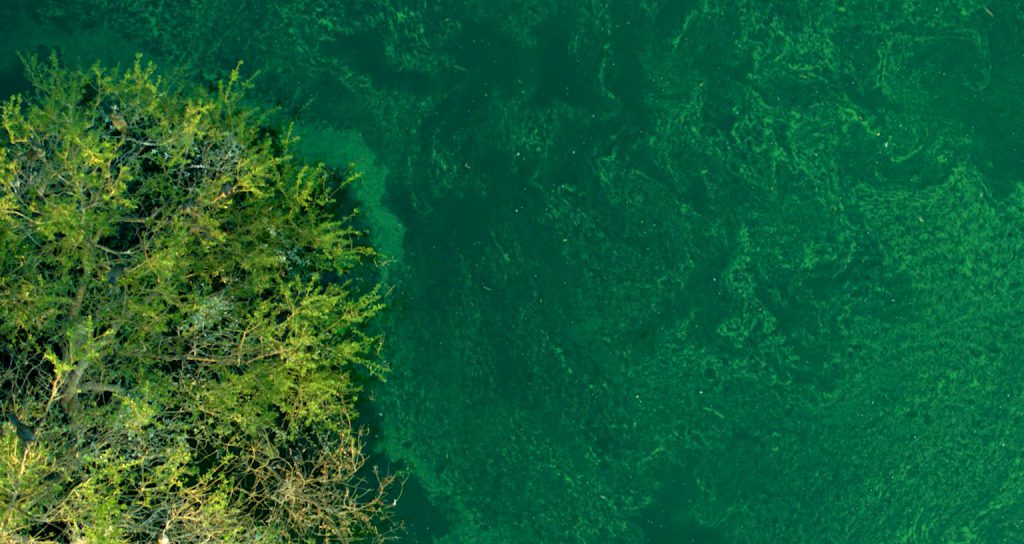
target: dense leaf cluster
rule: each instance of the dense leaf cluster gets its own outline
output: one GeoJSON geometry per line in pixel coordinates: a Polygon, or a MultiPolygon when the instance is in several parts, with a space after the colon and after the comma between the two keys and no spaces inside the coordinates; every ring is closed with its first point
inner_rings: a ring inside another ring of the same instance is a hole
{"type": "Polygon", "coordinates": [[[335,193],[354,176],[339,179],[322,167],[300,166],[288,156],[293,137],[265,130],[265,116],[240,104],[246,86],[236,70],[214,91],[180,91],[169,85],[138,59],[129,70],[68,70],[57,63],[28,60],[27,74],[36,91],[30,99],[16,96],[3,103],[0,150],[0,411],[10,415],[0,434],[0,539],[71,542],[232,542],[379,539],[384,489],[391,478],[363,481],[360,433],[352,425],[359,376],[381,376],[384,369],[370,357],[379,340],[361,331],[381,306],[379,292],[356,285],[351,273],[373,250],[360,245],[348,217],[335,214],[335,193]]]}

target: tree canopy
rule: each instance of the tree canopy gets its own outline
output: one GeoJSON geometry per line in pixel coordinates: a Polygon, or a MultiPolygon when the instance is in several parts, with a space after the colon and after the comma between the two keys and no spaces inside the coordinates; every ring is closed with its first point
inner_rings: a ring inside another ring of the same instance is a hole
{"type": "Polygon", "coordinates": [[[0,411],[6,416],[0,432],[0,538],[33,542],[174,542],[383,541],[384,493],[392,478],[366,469],[354,406],[362,377],[381,378],[386,370],[374,357],[380,341],[366,332],[366,323],[382,306],[380,290],[354,277],[374,254],[351,223],[353,212],[339,213],[335,196],[355,175],[297,163],[289,154],[295,140],[288,131],[268,130],[267,114],[241,104],[247,83],[236,70],[215,89],[196,89],[166,81],[138,58],[129,69],[70,69],[51,61],[26,60],[26,71],[35,91],[3,102],[0,159],[0,411]]]}

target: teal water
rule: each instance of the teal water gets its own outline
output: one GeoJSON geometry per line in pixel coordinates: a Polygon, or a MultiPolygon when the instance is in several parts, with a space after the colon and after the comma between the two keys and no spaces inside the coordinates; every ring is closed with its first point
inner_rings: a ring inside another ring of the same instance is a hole
{"type": "Polygon", "coordinates": [[[401,542],[451,544],[586,543],[992,543],[1024,540],[1024,182],[1024,6],[1017,2],[519,1],[251,1],[7,0],[0,18],[0,94],[24,88],[14,51],[61,51],[68,62],[128,62],[136,50],[195,81],[211,83],[244,58],[246,70],[261,70],[253,97],[297,122],[303,154],[341,168],[353,160],[365,174],[352,195],[388,264],[381,279],[391,290],[388,314],[378,323],[392,374],[364,406],[375,462],[409,476],[396,508],[401,542]]]}

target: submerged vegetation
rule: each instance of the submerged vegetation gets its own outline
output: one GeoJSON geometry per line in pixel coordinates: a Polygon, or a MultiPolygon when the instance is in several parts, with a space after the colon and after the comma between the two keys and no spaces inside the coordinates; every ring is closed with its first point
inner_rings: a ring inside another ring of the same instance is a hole
{"type": "Polygon", "coordinates": [[[237,69],[213,91],[175,88],[138,59],[125,72],[96,66],[80,71],[29,58],[25,71],[35,90],[31,97],[16,96],[3,103],[0,153],[0,414],[0,540],[38,542],[163,542],[384,541],[385,493],[392,477],[363,468],[362,434],[352,422],[361,381],[382,377],[385,369],[372,358],[379,341],[365,332],[365,324],[381,307],[380,292],[353,279],[353,271],[373,255],[345,215],[336,213],[335,195],[353,176],[337,176],[321,166],[304,166],[289,158],[293,137],[267,130],[266,115],[240,104],[246,87],[237,69]]]}

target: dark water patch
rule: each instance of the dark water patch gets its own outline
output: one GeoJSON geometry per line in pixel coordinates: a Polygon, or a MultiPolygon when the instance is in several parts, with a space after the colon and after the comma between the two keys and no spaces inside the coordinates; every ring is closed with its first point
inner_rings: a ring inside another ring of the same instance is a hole
{"type": "Polygon", "coordinates": [[[449,53],[459,66],[465,70],[464,74],[457,78],[456,82],[470,87],[481,93],[497,90],[513,93],[522,92],[533,87],[535,78],[530,67],[526,61],[525,51],[518,41],[496,22],[484,18],[477,20],[469,20],[464,22],[457,41],[453,41],[449,46],[449,53]]]}
{"type": "Polygon", "coordinates": [[[23,67],[20,62],[11,62],[0,68],[0,96],[4,99],[10,96],[27,92],[31,89],[31,85],[25,76],[23,67]]]}
{"type": "Polygon", "coordinates": [[[665,469],[663,474],[666,479],[661,482],[661,488],[652,498],[652,502],[643,512],[639,525],[642,530],[645,544],[725,544],[729,543],[723,531],[702,525],[690,515],[701,499],[697,482],[684,476],[687,472],[685,468],[673,466],[665,469]]]}
{"type": "Polygon", "coordinates": [[[399,533],[399,542],[422,543],[431,541],[432,537],[445,534],[450,531],[451,525],[443,512],[432,504],[428,492],[415,477],[411,476],[402,483],[402,494],[398,501],[394,514],[404,525],[404,530],[399,533]]]}
{"type": "Polygon", "coordinates": [[[543,108],[555,101],[560,101],[580,107],[590,107],[599,104],[599,82],[592,77],[594,65],[601,61],[600,52],[587,49],[579,42],[573,43],[573,28],[566,25],[561,17],[556,15],[548,18],[537,29],[537,43],[533,53],[536,63],[536,86],[533,105],[543,108]]]}
{"type": "Polygon", "coordinates": [[[323,51],[326,56],[351,68],[357,73],[370,77],[375,87],[392,91],[411,93],[415,95],[429,95],[443,90],[444,79],[440,74],[397,67],[388,57],[383,36],[373,32],[362,32],[349,35],[337,35],[325,45],[323,51]]]}

